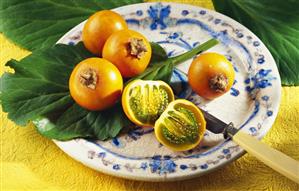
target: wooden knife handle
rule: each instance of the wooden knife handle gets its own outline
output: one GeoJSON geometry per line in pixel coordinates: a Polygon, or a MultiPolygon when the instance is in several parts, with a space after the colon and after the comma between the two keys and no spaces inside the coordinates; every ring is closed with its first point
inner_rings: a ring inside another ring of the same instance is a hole
{"type": "Polygon", "coordinates": [[[234,135],[232,137],[233,141],[237,143],[239,145],[249,153],[276,171],[289,178],[297,183],[299,183],[299,162],[279,151],[274,149],[251,136],[240,131],[239,131],[234,135]]]}

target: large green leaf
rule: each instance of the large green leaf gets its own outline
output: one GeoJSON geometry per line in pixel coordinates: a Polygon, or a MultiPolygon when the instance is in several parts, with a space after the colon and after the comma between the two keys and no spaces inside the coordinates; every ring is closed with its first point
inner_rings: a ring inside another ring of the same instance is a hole
{"type": "Polygon", "coordinates": [[[50,138],[65,140],[77,137],[95,137],[102,140],[116,136],[123,127],[129,124],[129,123],[122,110],[120,104],[108,110],[102,112],[96,111],[92,112],[84,109],[76,104],[70,96],[68,86],[69,77],[75,65],[86,58],[94,56],[86,50],[81,42],[75,46],[62,45],[62,44],[49,48],[35,51],[30,55],[19,62],[14,60],[9,61],[6,65],[14,69],[16,73],[5,73],[1,78],[1,90],[0,98],[3,110],[8,113],[8,118],[20,125],[26,125],[30,120],[34,120],[40,133],[50,138]],[[43,119],[48,119],[47,123],[43,125],[39,124],[37,119],[43,119]]]}
{"type": "Polygon", "coordinates": [[[276,61],[282,80],[282,85],[299,85],[299,8],[299,1],[295,0],[250,0],[246,1],[242,0],[213,0],[214,6],[216,10],[233,18],[243,24],[255,33],[266,45],[271,52],[276,61]]]}
{"type": "Polygon", "coordinates": [[[2,0],[0,4],[0,29],[5,35],[7,37],[19,45],[30,50],[35,50],[44,47],[50,47],[64,34],[72,28],[89,17],[93,13],[99,10],[109,9],[129,4],[142,2],[142,0],[2,0]]]}

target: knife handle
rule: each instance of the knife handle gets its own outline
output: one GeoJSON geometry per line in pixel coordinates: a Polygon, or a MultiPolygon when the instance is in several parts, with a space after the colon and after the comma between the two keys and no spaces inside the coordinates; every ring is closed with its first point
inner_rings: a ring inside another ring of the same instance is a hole
{"type": "Polygon", "coordinates": [[[233,136],[232,137],[233,141],[237,143],[239,145],[249,153],[276,171],[289,178],[297,183],[299,183],[299,162],[295,160],[281,152],[272,148],[269,146],[259,141],[253,137],[240,131],[239,131],[233,136]]]}

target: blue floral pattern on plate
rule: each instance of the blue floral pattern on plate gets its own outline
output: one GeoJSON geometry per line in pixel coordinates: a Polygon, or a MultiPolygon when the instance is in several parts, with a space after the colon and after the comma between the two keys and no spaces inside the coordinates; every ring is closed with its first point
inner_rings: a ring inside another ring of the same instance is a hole
{"type": "MultiPolygon", "coordinates": [[[[131,5],[116,9],[126,20],[130,28],[140,31],[152,41],[156,42],[165,48],[169,57],[175,56],[193,48],[211,38],[216,38],[222,43],[208,51],[215,51],[223,54],[233,63],[236,73],[236,77],[233,87],[230,92],[218,99],[211,101],[204,100],[195,94],[189,86],[186,75],[190,61],[180,64],[174,71],[171,82],[171,86],[178,97],[187,99],[222,119],[232,121],[243,131],[258,138],[262,138],[271,126],[277,113],[280,96],[280,78],[272,56],[259,39],[247,29],[238,23],[227,17],[218,13],[198,7],[187,5],[171,3],[142,3],[144,4],[131,5]]],[[[136,127],[116,138],[105,142],[82,139],[77,139],[66,142],[54,141],[59,147],[71,156],[94,169],[118,176],[132,179],[158,181],[162,180],[183,179],[190,176],[199,175],[223,165],[241,156],[244,152],[241,148],[229,139],[225,140],[222,136],[206,131],[202,142],[197,148],[183,152],[173,152],[164,147],[155,140],[152,129],[136,127]]],[[[78,43],[81,39],[83,22],[60,39],[59,43],[63,43],[71,45],[78,43]]],[[[47,121],[40,121],[35,124],[43,126],[47,121]]]]}

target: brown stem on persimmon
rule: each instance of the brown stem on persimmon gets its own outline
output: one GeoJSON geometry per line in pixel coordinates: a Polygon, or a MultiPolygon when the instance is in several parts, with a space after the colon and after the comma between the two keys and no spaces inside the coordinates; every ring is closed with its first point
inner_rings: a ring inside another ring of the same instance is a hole
{"type": "Polygon", "coordinates": [[[129,39],[128,46],[128,50],[130,55],[136,57],[137,59],[141,59],[141,58],[147,51],[147,49],[145,43],[144,44],[143,39],[134,38],[130,38],[132,39],[129,39]]]}
{"type": "Polygon", "coordinates": [[[98,78],[95,70],[94,70],[90,68],[80,73],[80,78],[79,76],[80,80],[79,78],[80,83],[89,88],[93,90],[96,89],[97,80],[98,78]]]}
{"type": "Polygon", "coordinates": [[[226,89],[228,84],[228,80],[226,76],[222,74],[218,74],[209,79],[209,87],[213,90],[217,92],[224,92],[226,89]]]}

